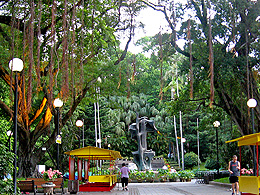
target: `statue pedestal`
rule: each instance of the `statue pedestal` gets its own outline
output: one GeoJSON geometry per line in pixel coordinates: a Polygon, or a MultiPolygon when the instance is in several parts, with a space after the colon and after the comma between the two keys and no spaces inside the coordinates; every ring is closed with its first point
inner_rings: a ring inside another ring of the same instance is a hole
{"type": "Polygon", "coordinates": [[[152,169],[151,164],[152,159],[155,155],[155,152],[151,150],[147,150],[142,153],[144,154],[140,154],[140,152],[138,151],[132,152],[132,153],[134,157],[134,162],[137,164],[139,171],[144,171],[148,169],[148,170],[152,169]],[[143,162],[141,162],[140,156],[143,155],[143,162]]]}

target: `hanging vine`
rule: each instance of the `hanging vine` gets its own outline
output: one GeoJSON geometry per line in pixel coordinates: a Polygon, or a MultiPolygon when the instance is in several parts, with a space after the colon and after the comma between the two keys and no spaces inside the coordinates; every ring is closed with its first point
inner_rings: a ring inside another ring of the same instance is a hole
{"type": "Polygon", "coordinates": [[[56,9],[56,1],[54,0],[52,7],[51,13],[52,11],[51,28],[51,45],[50,58],[49,75],[49,83],[48,100],[48,104],[50,108],[52,103],[53,97],[53,75],[54,63],[54,59],[55,41],[55,27],[56,9]]]}
{"type": "Polygon", "coordinates": [[[159,38],[160,54],[159,58],[160,70],[160,90],[159,94],[160,100],[161,102],[163,98],[163,54],[162,41],[162,37],[161,30],[159,34],[159,38]]]}
{"type": "Polygon", "coordinates": [[[37,64],[36,68],[37,82],[37,91],[40,91],[41,90],[40,71],[41,71],[40,69],[41,53],[40,55],[41,49],[41,25],[42,9],[42,2],[43,1],[39,0],[38,5],[38,19],[37,32],[38,30],[37,39],[37,64]]]}
{"type": "Polygon", "coordinates": [[[190,69],[189,75],[190,79],[189,77],[190,81],[190,98],[193,99],[193,84],[194,80],[193,69],[193,63],[192,50],[191,35],[191,23],[189,18],[188,23],[188,30],[187,35],[189,46],[189,55],[190,53],[189,59],[190,67],[189,65],[190,69]]]}
{"type": "Polygon", "coordinates": [[[211,19],[209,19],[209,34],[208,38],[209,52],[209,57],[210,73],[210,105],[209,105],[211,109],[213,107],[214,95],[214,60],[213,53],[212,38],[211,29],[212,31],[211,24],[211,19]]]}
{"type": "MultiPolygon", "coordinates": [[[[28,81],[27,86],[28,84],[27,91],[27,112],[29,113],[31,108],[32,94],[32,72],[34,64],[34,56],[33,52],[34,48],[33,49],[34,39],[34,17],[35,13],[34,4],[34,0],[30,1],[30,12],[29,29],[29,35],[28,39],[29,45],[29,60],[28,77],[28,81]]],[[[27,123],[28,125],[28,120],[27,123]]]]}
{"type": "Polygon", "coordinates": [[[65,0],[64,3],[64,10],[62,27],[63,31],[63,36],[62,45],[63,49],[62,56],[62,68],[61,66],[62,72],[62,82],[61,93],[63,98],[66,99],[68,96],[69,87],[68,74],[68,35],[67,12],[67,4],[68,4],[67,0],[65,0]]]}

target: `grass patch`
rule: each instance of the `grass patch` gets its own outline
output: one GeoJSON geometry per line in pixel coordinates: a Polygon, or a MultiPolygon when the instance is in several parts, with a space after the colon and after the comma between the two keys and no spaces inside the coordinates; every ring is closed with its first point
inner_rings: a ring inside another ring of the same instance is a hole
{"type": "Polygon", "coordinates": [[[229,181],[229,177],[226,177],[222,178],[214,180],[214,182],[227,183],[231,183],[229,181]]]}
{"type": "MultiPolygon", "coordinates": [[[[200,170],[207,170],[205,167],[205,162],[201,162],[203,163],[200,163],[200,170]]],[[[198,169],[198,166],[195,166],[191,169],[198,169]]]]}

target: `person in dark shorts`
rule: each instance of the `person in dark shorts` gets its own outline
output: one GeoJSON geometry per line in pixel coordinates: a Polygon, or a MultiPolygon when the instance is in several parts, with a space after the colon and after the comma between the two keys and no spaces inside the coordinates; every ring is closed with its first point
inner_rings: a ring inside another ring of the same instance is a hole
{"type": "Polygon", "coordinates": [[[235,195],[235,189],[237,194],[238,195],[239,193],[239,189],[238,176],[240,176],[240,163],[241,162],[237,161],[237,156],[235,155],[233,155],[233,159],[229,163],[228,171],[230,172],[230,177],[229,179],[231,184],[232,182],[232,195],[235,195]]]}
{"type": "Polygon", "coordinates": [[[126,191],[128,190],[127,185],[128,187],[128,181],[130,170],[129,171],[128,167],[126,167],[125,163],[122,163],[122,167],[119,172],[120,174],[121,172],[121,179],[123,190],[127,190],[126,191]]]}

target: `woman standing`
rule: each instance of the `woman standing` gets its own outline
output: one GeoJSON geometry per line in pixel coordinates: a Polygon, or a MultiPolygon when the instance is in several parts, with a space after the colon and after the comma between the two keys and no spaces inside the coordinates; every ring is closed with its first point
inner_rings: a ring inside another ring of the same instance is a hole
{"type": "Polygon", "coordinates": [[[240,163],[241,162],[237,161],[237,156],[235,155],[233,155],[233,159],[229,163],[228,171],[230,172],[230,177],[229,179],[231,184],[232,182],[232,191],[233,189],[232,195],[236,194],[235,193],[235,189],[236,189],[237,195],[239,194],[239,189],[238,176],[240,176],[240,163]]]}

